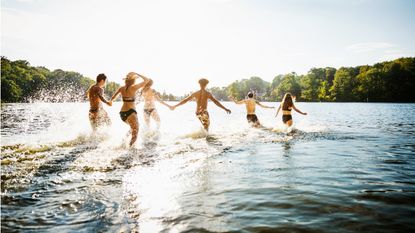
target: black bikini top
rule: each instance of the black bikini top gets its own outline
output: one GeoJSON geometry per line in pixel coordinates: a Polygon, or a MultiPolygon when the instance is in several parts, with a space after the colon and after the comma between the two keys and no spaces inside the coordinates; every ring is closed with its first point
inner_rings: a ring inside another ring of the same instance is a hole
{"type": "Polygon", "coordinates": [[[123,102],[135,102],[135,98],[133,97],[124,97],[123,100],[123,102]]]}

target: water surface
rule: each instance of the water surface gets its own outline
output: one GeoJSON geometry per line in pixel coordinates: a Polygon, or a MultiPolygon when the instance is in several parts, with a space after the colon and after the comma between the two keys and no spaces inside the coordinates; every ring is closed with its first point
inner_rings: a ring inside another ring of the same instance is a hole
{"type": "MultiPolygon", "coordinates": [[[[128,127],[118,117],[119,103],[108,109],[113,125],[92,136],[87,116],[88,105],[84,103],[2,104],[1,123],[1,179],[1,230],[5,232],[25,231],[30,232],[55,232],[59,230],[66,232],[414,232],[415,209],[415,104],[319,103],[297,103],[297,107],[310,114],[306,116],[294,114],[295,131],[286,134],[280,118],[274,118],[275,110],[258,109],[257,114],[261,122],[270,130],[251,129],[246,122],[243,106],[224,102],[233,112],[229,115],[211,103],[209,107],[211,118],[211,132],[207,138],[200,133],[200,124],[194,115],[194,102],[172,111],[162,106],[157,107],[163,121],[159,132],[141,126],[139,139],[135,149],[126,148],[128,127]]],[[[141,105],[138,110],[142,124],[141,105]]]]}

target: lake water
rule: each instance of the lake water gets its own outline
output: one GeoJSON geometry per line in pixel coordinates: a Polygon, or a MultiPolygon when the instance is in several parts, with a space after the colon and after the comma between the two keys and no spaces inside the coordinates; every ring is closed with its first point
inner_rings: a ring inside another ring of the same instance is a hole
{"type": "MultiPolygon", "coordinates": [[[[250,128],[246,122],[244,106],[224,102],[233,111],[230,116],[210,102],[211,132],[207,138],[200,133],[201,125],[194,115],[195,103],[190,103],[173,111],[157,106],[163,122],[159,132],[141,127],[139,139],[135,149],[126,148],[128,127],[119,119],[120,102],[106,108],[111,117],[112,126],[92,136],[88,118],[88,103],[47,103],[2,105],[1,121],[1,232],[245,232],[415,232],[415,104],[321,103],[296,103],[298,108],[309,113],[308,117],[293,112],[295,130],[286,134],[280,116],[274,118],[275,110],[257,108],[257,115],[264,126],[275,130],[250,128]]],[[[142,106],[138,108],[140,123],[142,123],[142,106]]]]}

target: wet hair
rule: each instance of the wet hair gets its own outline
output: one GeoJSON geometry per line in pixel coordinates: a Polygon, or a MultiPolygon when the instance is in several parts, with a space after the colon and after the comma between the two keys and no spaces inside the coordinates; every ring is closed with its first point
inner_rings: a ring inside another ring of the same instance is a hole
{"type": "Polygon", "coordinates": [[[103,73],[99,74],[96,78],[96,82],[98,83],[102,80],[104,80],[104,82],[107,78],[105,74],[103,73]]]}
{"type": "Polygon", "coordinates": [[[248,92],[248,95],[247,93],[248,98],[253,98],[254,96],[253,92],[248,92]]]}
{"type": "Polygon", "coordinates": [[[290,93],[286,93],[284,96],[282,103],[282,110],[288,110],[291,106],[292,108],[293,104],[292,95],[290,93]]]}
{"type": "Polygon", "coordinates": [[[199,84],[203,87],[207,87],[205,86],[210,82],[206,79],[203,78],[199,80],[199,84]]]}

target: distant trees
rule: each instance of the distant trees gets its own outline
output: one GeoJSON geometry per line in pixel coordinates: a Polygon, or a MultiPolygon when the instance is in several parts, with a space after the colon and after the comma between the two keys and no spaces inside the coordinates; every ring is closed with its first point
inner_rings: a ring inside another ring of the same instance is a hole
{"type": "MultiPolygon", "coordinates": [[[[393,61],[378,63],[372,66],[342,67],[337,70],[331,67],[321,68],[312,68],[306,75],[300,75],[293,73],[276,76],[270,84],[257,77],[233,82],[229,86],[221,88],[220,96],[226,96],[222,93],[226,90],[227,94],[239,99],[243,99],[248,91],[252,90],[259,93],[260,99],[268,101],[280,101],[286,92],[290,92],[301,101],[333,101],[340,102],[351,101],[364,102],[368,101],[375,102],[415,102],[415,58],[400,58],[393,61]]],[[[211,88],[211,90],[217,90],[217,88],[211,88]]]]}
{"type": "Polygon", "coordinates": [[[33,100],[38,100],[52,102],[77,101],[84,99],[86,90],[94,81],[76,72],[72,72],[64,71],[59,69],[51,71],[44,67],[32,67],[28,62],[23,60],[11,61],[4,57],[1,57],[1,102],[29,102],[33,100]]]}
{"type": "MultiPolygon", "coordinates": [[[[372,66],[344,67],[337,69],[331,67],[321,68],[312,68],[306,75],[299,75],[293,72],[283,75],[277,75],[270,83],[258,77],[253,77],[235,81],[225,87],[213,87],[209,89],[215,97],[221,100],[229,100],[228,96],[243,100],[249,91],[255,92],[257,98],[262,101],[280,101],[286,92],[291,92],[300,101],[331,101],[342,102],[346,101],[395,102],[415,102],[415,58],[400,58],[395,60],[379,63],[372,66]]],[[[85,91],[94,81],[78,73],[59,70],[50,71],[43,67],[31,67],[28,62],[23,60],[10,61],[2,56],[1,61],[1,102],[16,102],[29,101],[33,99],[48,101],[79,101],[85,99],[85,91]]],[[[118,89],[119,84],[110,81],[105,88],[105,93],[108,97],[118,89]]],[[[164,93],[159,95],[165,100],[178,100],[183,98],[164,93]]]]}
{"type": "Polygon", "coordinates": [[[258,77],[252,77],[249,79],[244,79],[240,81],[236,81],[231,84],[227,87],[226,88],[222,88],[222,90],[227,90],[227,94],[228,95],[224,94],[227,98],[227,96],[231,96],[234,98],[240,99],[244,99],[246,95],[249,91],[255,92],[257,95],[258,99],[263,99],[269,96],[270,87],[270,83],[265,81],[258,77]]]}

